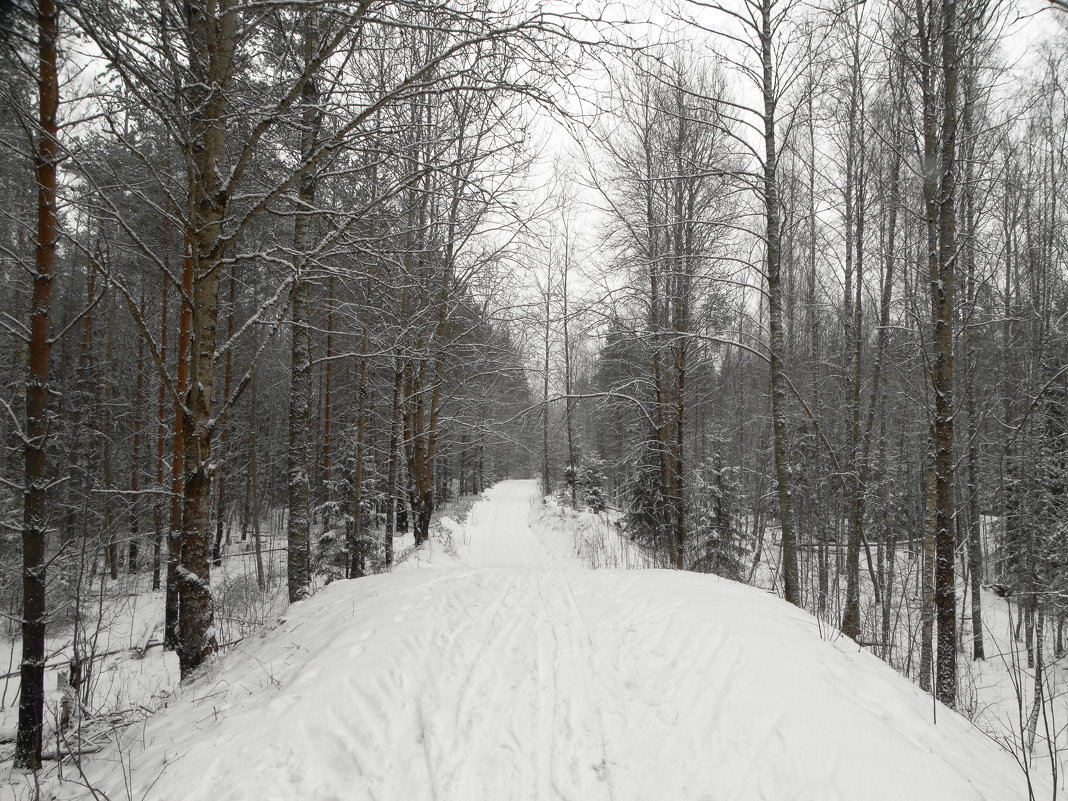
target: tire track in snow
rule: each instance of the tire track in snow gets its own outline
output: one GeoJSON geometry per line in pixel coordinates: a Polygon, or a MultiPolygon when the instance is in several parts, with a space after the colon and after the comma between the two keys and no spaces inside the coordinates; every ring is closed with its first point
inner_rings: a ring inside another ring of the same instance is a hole
{"type": "MultiPolygon", "coordinates": [[[[554,638],[554,676],[560,673],[559,663],[567,662],[564,673],[570,678],[570,685],[565,683],[564,693],[554,685],[554,727],[558,733],[556,709],[563,705],[567,713],[568,723],[567,732],[574,737],[577,728],[594,741],[594,747],[578,743],[565,749],[565,753],[572,755],[564,761],[576,783],[575,795],[571,795],[555,781],[554,787],[562,798],[593,799],[604,798],[611,801],[614,797],[609,766],[609,760],[598,671],[594,658],[593,642],[564,571],[546,571],[537,575],[537,592],[554,638]],[[573,721],[576,700],[581,703],[580,713],[586,718],[576,727],[573,721]],[[543,589],[547,579],[551,585],[547,594],[543,589]],[[553,609],[564,600],[565,610],[553,609]],[[591,750],[599,759],[589,759],[591,750]],[[561,648],[561,634],[565,644],[561,648]]],[[[554,755],[559,742],[555,735],[549,738],[550,754],[554,755]]]]}
{"type": "Polygon", "coordinates": [[[504,585],[490,597],[474,617],[466,621],[459,615],[452,597],[453,617],[445,621],[446,626],[460,619],[460,625],[447,636],[443,646],[432,661],[442,665],[436,676],[427,676],[427,687],[420,699],[421,704],[437,711],[431,719],[434,725],[431,744],[437,743],[439,753],[435,753],[443,775],[434,778],[445,798],[465,798],[464,790],[471,782],[472,755],[479,753],[491,722],[488,716],[498,704],[502,674],[496,667],[500,651],[514,636],[519,623],[515,616],[515,589],[520,577],[503,575],[504,585]]]}

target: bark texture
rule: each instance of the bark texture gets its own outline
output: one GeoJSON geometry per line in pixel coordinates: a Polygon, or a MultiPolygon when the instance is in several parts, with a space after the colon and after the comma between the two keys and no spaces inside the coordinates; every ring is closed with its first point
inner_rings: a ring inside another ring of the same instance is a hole
{"type": "Polygon", "coordinates": [[[43,728],[46,615],[46,534],[49,514],[46,451],[49,429],[52,295],[58,228],[56,215],[57,188],[59,82],[58,73],[58,8],[52,0],[37,0],[37,31],[39,110],[35,162],[37,186],[36,237],[32,298],[29,323],[28,370],[25,391],[24,487],[22,541],[22,653],[20,663],[20,692],[14,766],[34,770],[40,767],[43,728]]]}

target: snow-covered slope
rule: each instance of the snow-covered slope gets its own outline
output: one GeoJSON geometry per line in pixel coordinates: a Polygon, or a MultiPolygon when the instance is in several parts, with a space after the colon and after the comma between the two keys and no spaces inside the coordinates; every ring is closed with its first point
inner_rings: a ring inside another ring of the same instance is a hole
{"type": "Polygon", "coordinates": [[[1022,775],[1011,758],[962,719],[941,709],[935,726],[930,699],[879,661],[818,627],[816,619],[760,591],[702,575],[658,571],[584,571],[559,535],[530,524],[538,497],[535,482],[506,482],[490,490],[462,532],[391,574],[335,584],[293,608],[277,628],[220,659],[174,703],[126,741],[122,771],[119,751],[89,763],[88,775],[115,799],[128,797],[122,773],[132,774],[132,798],[201,801],[284,799],[408,801],[517,801],[533,799],[700,801],[775,800],[1009,801],[1027,797],[1022,775]]]}

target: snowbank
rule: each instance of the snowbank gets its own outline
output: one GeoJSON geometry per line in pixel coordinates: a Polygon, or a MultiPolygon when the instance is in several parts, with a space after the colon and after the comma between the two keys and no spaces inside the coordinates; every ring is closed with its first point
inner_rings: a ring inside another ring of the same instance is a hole
{"type": "Polygon", "coordinates": [[[282,799],[517,801],[533,799],[855,801],[1008,801],[1027,797],[1023,777],[1012,758],[960,717],[941,709],[935,725],[930,698],[849,640],[832,640],[816,619],[764,592],[708,576],[662,571],[583,570],[559,538],[546,540],[529,526],[534,484],[514,482],[477,507],[455,557],[386,575],[336,583],[289,610],[283,623],[219,659],[176,703],[125,738],[123,748],[87,763],[88,777],[113,799],[128,797],[119,760],[125,761],[133,798],[203,801],[282,799]]]}

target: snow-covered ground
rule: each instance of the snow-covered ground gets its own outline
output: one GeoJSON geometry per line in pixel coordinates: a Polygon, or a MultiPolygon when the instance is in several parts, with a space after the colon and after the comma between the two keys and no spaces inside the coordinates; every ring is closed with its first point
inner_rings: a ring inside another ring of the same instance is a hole
{"type": "MultiPolygon", "coordinates": [[[[1056,776],[1057,795],[1051,789],[1034,791],[1037,799],[1051,799],[1068,794],[1068,656],[1054,657],[1055,626],[1051,621],[1045,626],[1043,683],[1045,690],[1032,741],[1029,724],[1034,705],[1035,671],[1028,666],[1026,639],[1021,635],[1017,640],[1010,621],[1016,621],[1019,609],[1016,599],[1000,597],[986,585],[981,591],[985,660],[975,661],[971,658],[972,642],[971,601],[959,572],[957,588],[958,610],[965,609],[958,656],[958,709],[985,734],[1012,752],[1034,781],[1043,776],[1047,784],[1056,776]]],[[[919,584],[922,556],[914,542],[913,548],[898,547],[894,562],[890,663],[897,671],[918,681],[921,593],[919,584]]],[[[869,571],[862,566],[861,581],[863,640],[869,642],[869,650],[883,651],[879,621],[874,618],[873,590],[869,571]]],[[[778,573],[780,559],[777,542],[778,531],[765,539],[763,556],[754,572],[754,585],[776,592],[781,591],[778,573]]],[[[844,586],[831,586],[830,606],[823,618],[825,631],[834,632],[840,620],[844,586]]],[[[806,575],[808,604],[815,593],[816,575],[806,575]]],[[[991,541],[994,518],[984,518],[984,541],[991,541]]],[[[992,551],[985,545],[988,561],[992,551]]]]}
{"type": "MultiPolygon", "coordinates": [[[[816,619],[762,591],[708,576],[659,570],[591,570],[583,566],[582,544],[542,506],[535,482],[505,482],[489,490],[464,526],[457,525],[388,575],[334,583],[308,600],[292,606],[278,625],[234,647],[183,689],[169,708],[119,736],[114,747],[85,761],[85,778],[112,799],[256,800],[260,799],[493,801],[532,799],[710,801],[754,799],[1009,801],[1028,797],[1022,774],[1010,756],[958,715],[940,709],[936,724],[930,699],[874,657],[842,638],[830,638],[816,619]]],[[[62,798],[90,798],[77,779],[60,787],[62,798]]]]}
{"type": "MultiPolygon", "coordinates": [[[[72,742],[57,743],[55,722],[64,694],[60,687],[61,676],[68,674],[77,638],[86,673],[82,690],[84,715],[78,717],[81,739],[98,740],[106,728],[119,719],[126,725],[168,703],[180,676],[177,655],[163,649],[164,592],[151,589],[151,578],[145,570],[135,573],[120,573],[117,582],[101,575],[83,582],[79,608],[83,617],[78,628],[59,611],[48,627],[46,676],[45,754],[68,750],[72,742]]],[[[262,554],[257,558],[252,540],[239,541],[234,531],[234,541],[224,547],[221,563],[213,568],[211,577],[217,637],[224,648],[276,620],[289,604],[286,597],[284,519],[280,511],[272,510],[264,521],[262,554]],[[257,573],[262,573],[262,586],[258,586],[257,573]]],[[[17,723],[21,642],[17,628],[9,620],[0,638],[0,767],[12,757],[17,723]]],[[[410,532],[394,538],[394,552],[400,560],[412,553],[414,538],[410,532]]],[[[452,524],[446,517],[435,519],[439,527],[452,524]]],[[[453,503],[462,513],[465,504],[453,503]]]]}

